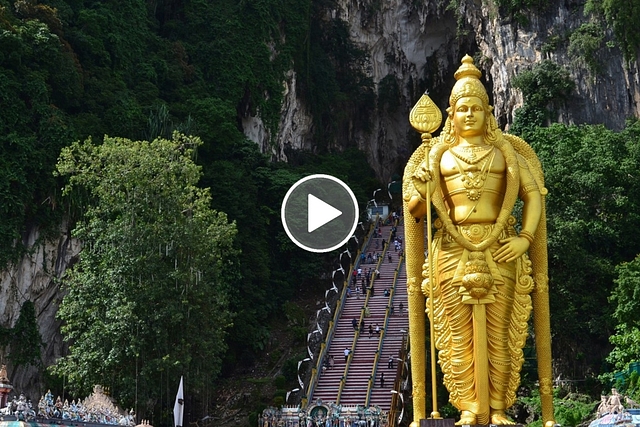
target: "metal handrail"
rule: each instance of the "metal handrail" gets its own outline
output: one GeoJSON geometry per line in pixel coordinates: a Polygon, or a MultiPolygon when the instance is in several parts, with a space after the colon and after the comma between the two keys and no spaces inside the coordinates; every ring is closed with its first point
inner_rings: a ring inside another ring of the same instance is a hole
{"type": "MultiPolygon", "coordinates": [[[[365,308],[368,304],[370,296],[370,292],[366,292],[366,294],[363,309],[362,307],[358,325],[358,327],[355,332],[351,347],[351,351],[346,363],[345,364],[344,372],[341,378],[336,400],[336,404],[340,404],[341,396],[345,386],[350,366],[360,333],[360,329],[359,325],[361,325],[365,314],[365,308]]],[[[384,257],[389,246],[391,235],[389,235],[386,245],[382,252],[382,256],[380,257],[376,266],[376,270],[380,269],[380,264],[384,261],[384,257]]],[[[375,277],[371,280],[370,286],[374,286],[375,277]]],[[[373,224],[377,226],[377,221],[373,224]]]]}
{"type": "Polygon", "coordinates": [[[379,215],[377,215],[375,221],[371,223],[367,232],[367,237],[356,254],[355,262],[352,262],[348,274],[346,274],[343,283],[343,287],[339,301],[334,311],[332,320],[329,322],[327,334],[321,346],[318,356],[316,364],[312,369],[312,374],[308,386],[301,403],[301,407],[305,407],[309,400],[313,398],[313,393],[317,384],[318,377],[318,373],[323,365],[328,347],[325,343],[330,343],[333,337],[335,331],[335,327],[341,315],[346,299],[346,293],[353,271],[357,268],[360,263],[360,258],[363,248],[367,247],[370,241],[372,233],[372,228],[377,225],[379,215]]]}
{"type": "MultiPolygon", "coordinates": [[[[400,362],[396,369],[396,377],[394,381],[394,386],[392,391],[393,395],[390,410],[388,414],[388,421],[389,427],[396,427],[400,421],[399,417],[397,416],[398,400],[399,396],[403,393],[402,384],[405,373],[405,368],[407,368],[407,362],[406,360],[408,351],[407,350],[408,341],[407,336],[403,335],[400,358],[399,359],[400,362]]],[[[405,404],[402,399],[402,404],[405,404]]]]}
{"type": "MultiPolygon", "coordinates": [[[[386,335],[389,319],[389,314],[390,306],[387,304],[383,330],[380,336],[373,363],[371,375],[369,379],[365,403],[365,406],[369,407],[372,390],[375,384],[375,378],[376,378],[379,360],[383,348],[384,338],[386,335]]],[[[391,292],[389,297],[389,301],[392,302],[401,268],[404,261],[404,256],[400,256],[395,271],[391,292]]]]}

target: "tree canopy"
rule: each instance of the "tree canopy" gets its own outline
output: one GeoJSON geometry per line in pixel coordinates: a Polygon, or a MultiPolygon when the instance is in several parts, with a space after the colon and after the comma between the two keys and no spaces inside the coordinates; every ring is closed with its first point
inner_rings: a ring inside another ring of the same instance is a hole
{"type": "Polygon", "coordinates": [[[623,132],[615,132],[600,126],[575,126],[557,125],[530,128],[527,138],[542,161],[548,191],[547,204],[551,306],[554,329],[554,354],[565,375],[578,378],[596,374],[600,371],[602,362],[610,349],[608,338],[617,323],[611,314],[620,310],[609,302],[616,274],[615,265],[633,260],[640,251],[640,243],[633,233],[640,223],[640,196],[636,176],[640,167],[638,148],[640,144],[640,123],[631,121],[623,132]]]}
{"type": "Polygon", "coordinates": [[[196,394],[220,372],[223,353],[226,349],[225,338],[234,318],[229,308],[230,288],[237,275],[238,252],[234,247],[236,228],[223,213],[212,210],[209,190],[197,187],[202,172],[192,159],[195,150],[201,143],[199,139],[175,133],[172,140],[159,139],[149,142],[105,137],[103,144],[95,145],[89,140],[74,143],[63,149],[57,165],[58,174],[69,177],[64,193],[83,192],[88,200],[73,232],[84,244],[79,260],[63,279],[64,298],[57,316],[64,321],[62,330],[69,345],[69,354],[58,361],[54,371],[67,377],[73,391],[86,395],[96,383],[109,387],[125,406],[135,406],[149,414],[158,409],[162,395],[174,392],[174,383],[164,390],[168,378],[174,380],[184,374],[196,394]]]}
{"type": "Polygon", "coordinates": [[[617,322],[616,331],[610,338],[611,343],[615,346],[607,359],[615,370],[626,371],[630,362],[640,361],[640,311],[638,306],[640,298],[640,256],[629,262],[619,265],[616,269],[617,277],[615,281],[615,286],[611,295],[610,300],[614,306],[613,316],[617,322]]]}

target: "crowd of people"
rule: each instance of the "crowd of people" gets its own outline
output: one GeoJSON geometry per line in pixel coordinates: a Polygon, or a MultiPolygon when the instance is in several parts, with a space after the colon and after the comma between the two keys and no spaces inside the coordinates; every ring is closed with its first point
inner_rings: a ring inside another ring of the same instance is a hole
{"type": "MultiPolygon", "coordinates": [[[[354,294],[358,299],[362,296],[366,296],[366,292],[370,292],[370,297],[376,296],[373,281],[380,278],[378,263],[382,258],[388,241],[390,246],[387,250],[386,258],[389,263],[393,262],[393,254],[402,253],[402,237],[397,234],[396,221],[400,218],[397,213],[393,212],[387,221],[380,220],[374,229],[372,236],[372,244],[377,250],[361,254],[357,267],[353,269],[352,275],[347,288],[346,296],[351,298],[354,294]],[[382,225],[391,225],[390,234],[390,239],[383,239],[382,225]],[[365,264],[376,264],[366,268],[365,264]],[[395,251],[389,250],[392,244],[395,251]],[[381,247],[381,252],[376,251],[381,247]]],[[[353,330],[359,332],[361,337],[368,334],[368,338],[379,337],[384,329],[377,322],[367,324],[365,319],[371,316],[370,309],[366,304],[363,308],[364,315],[362,321],[354,316],[351,321],[353,330]]],[[[334,367],[335,363],[335,355],[328,355],[322,367],[323,372],[334,367]]],[[[351,347],[346,347],[343,351],[345,364],[353,353],[351,347]]],[[[394,356],[388,355],[387,369],[394,369],[394,356]]],[[[385,383],[384,372],[382,372],[378,380],[379,387],[384,387],[385,383]]],[[[383,291],[383,296],[389,298],[392,290],[386,286],[383,291]]],[[[392,317],[395,313],[395,306],[391,302],[389,313],[392,317]]],[[[405,306],[400,302],[400,314],[405,306]]]]}

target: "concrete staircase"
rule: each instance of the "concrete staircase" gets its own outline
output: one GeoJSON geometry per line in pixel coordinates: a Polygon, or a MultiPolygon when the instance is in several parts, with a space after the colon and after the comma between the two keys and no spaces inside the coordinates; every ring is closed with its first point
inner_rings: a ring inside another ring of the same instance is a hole
{"type": "MultiPolygon", "coordinates": [[[[382,251],[382,240],[389,241],[392,226],[382,226],[382,238],[372,238],[363,253],[380,253],[383,258],[379,263],[363,263],[355,266],[363,269],[363,276],[368,269],[375,272],[376,267],[380,273],[372,282],[374,290],[373,295],[357,295],[355,285],[351,284],[351,297],[347,298],[344,304],[341,316],[336,323],[332,341],[328,345],[327,357],[333,356],[335,362],[333,368],[323,369],[319,374],[311,400],[320,399],[325,402],[334,402],[344,405],[376,405],[387,412],[391,405],[392,393],[398,361],[396,360],[408,329],[406,281],[404,262],[400,262],[400,252],[395,252],[393,242],[382,251]],[[352,323],[355,318],[357,326],[363,321],[365,325],[364,330],[354,330],[352,323]],[[349,362],[345,362],[344,349],[352,350],[349,362]],[[388,367],[389,356],[394,357],[393,368],[388,367]],[[391,296],[384,296],[384,289],[389,289],[391,296]],[[384,373],[384,387],[379,379],[384,373]],[[365,316],[365,307],[368,307],[369,317],[365,316]],[[373,329],[373,333],[369,334],[369,324],[373,329]],[[375,333],[377,325],[380,330],[380,334],[375,333]],[[400,304],[404,309],[400,313],[400,304]],[[397,269],[397,277],[394,284],[397,269]]],[[[399,237],[404,235],[402,226],[398,226],[396,233],[399,237]]],[[[357,286],[362,289],[361,281],[357,279],[357,286]]]]}

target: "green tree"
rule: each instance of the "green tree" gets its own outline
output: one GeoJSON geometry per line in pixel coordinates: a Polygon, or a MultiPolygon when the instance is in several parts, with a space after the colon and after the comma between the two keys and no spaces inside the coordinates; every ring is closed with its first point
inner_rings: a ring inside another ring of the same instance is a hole
{"type": "Polygon", "coordinates": [[[23,237],[28,230],[28,225],[54,228],[61,217],[60,211],[56,211],[59,184],[51,174],[60,149],[74,138],[68,114],[63,110],[72,104],[74,98],[80,95],[80,77],[74,65],[72,56],[64,50],[60,38],[45,24],[37,20],[20,21],[16,20],[9,21],[10,15],[6,10],[12,8],[1,5],[0,20],[0,119],[0,234],[0,240],[5,243],[0,248],[0,266],[4,267],[8,261],[15,261],[24,248],[23,237]]]}
{"type": "Polygon", "coordinates": [[[596,54],[601,47],[605,36],[603,27],[600,23],[590,22],[583,24],[572,33],[569,38],[569,43],[568,52],[574,63],[579,66],[585,67],[590,71],[595,74],[601,71],[602,67],[596,54]]]}
{"type": "Polygon", "coordinates": [[[57,167],[58,174],[69,177],[64,193],[84,191],[90,201],[72,233],[84,243],[79,261],[63,280],[64,297],[58,315],[63,322],[62,331],[69,346],[69,354],[59,360],[54,369],[55,373],[67,376],[70,387],[80,395],[89,392],[94,383],[108,386],[117,400],[125,406],[135,405],[143,416],[155,418],[155,424],[166,424],[167,405],[181,374],[196,397],[209,386],[220,370],[226,334],[234,316],[228,311],[229,288],[234,280],[238,253],[233,247],[236,230],[225,214],[211,209],[209,190],[196,187],[201,175],[200,169],[191,159],[201,140],[175,133],[172,140],[157,139],[152,142],[105,137],[103,145],[94,145],[90,140],[75,143],[61,151],[57,167]]]}
{"type": "Polygon", "coordinates": [[[553,108],[563,101],[571,92],[576,84],[571,79],[567,70],[551,60],[543,60],[530,69],[519,74],[513,81],[514,87],[521,90],[524,98],[524,105],[515,112],[515,117],[511,132],[529,139],[525,133],[530,129],[546,125],[553,112],[553,108]]]}
{"type": "Polygon", "coordinates": [[[640,34],[634,29],[636,24],[640,18],[640,8],[637,1],[633,0],[629,1],[619,0],[588,0],[585,5],[585,14],[593,13],[598,18],[604,17],[607,23],[612,29],[617,44],[621,49],[625,59],[629,62],[635,59],[637,55],[637,51],[640,46],[640,34]]]}
{"type": "Polygon", "coordinates": [[[628,263],[623,263],[616,267],[616,275],[615,286],[610,298],[615,307],[613,315],[617,322],[616,333],[610,337],[610,341],[615,347],[608,356],[607,360],[615,370],[626,370],[629,363],[640,360],[640,255],[628,263]]]}
{"type": "MultiPolygon", "coordinates": [[[[590,418],[597,403],[588,395],[577,393],[567,393],[567,391],[561,388],[555,388],[553,397],[554,411],[554,417],[556,422],[561,425],[571,427],[575,427],[581,425],[590,418]]],[[[527,413],[527,419],[517,421],[525,421],[528,427],[542,427],[543,423],[540,417],[541,409],[539,390],[535,388],[529,393],[523,393],[523,396],[518,398],[518,405],[523,405],[527,413]]]]}
{"type": "Polygon", "coordinates": [[[608,337],[613,329],[612,314],[613,308],[608,302],[615,276],[614,267],[619,263],[632,260],[640,251],[640,245],[633,232],[640,223],[640,201],[637,180],[639,161],[640,128],[638,123],[630,123],[623,132],[613,132],[601,126],[572,126],[554,125],[547,128],[537,128],[529,133],[528,139],[540,157],[545,173],[546,186],[548,190],[547,205],[551,307],[554,336],[554,357],[566,375],[583,378],[594,366],[599,367],[609,350],[608,337]]]}

